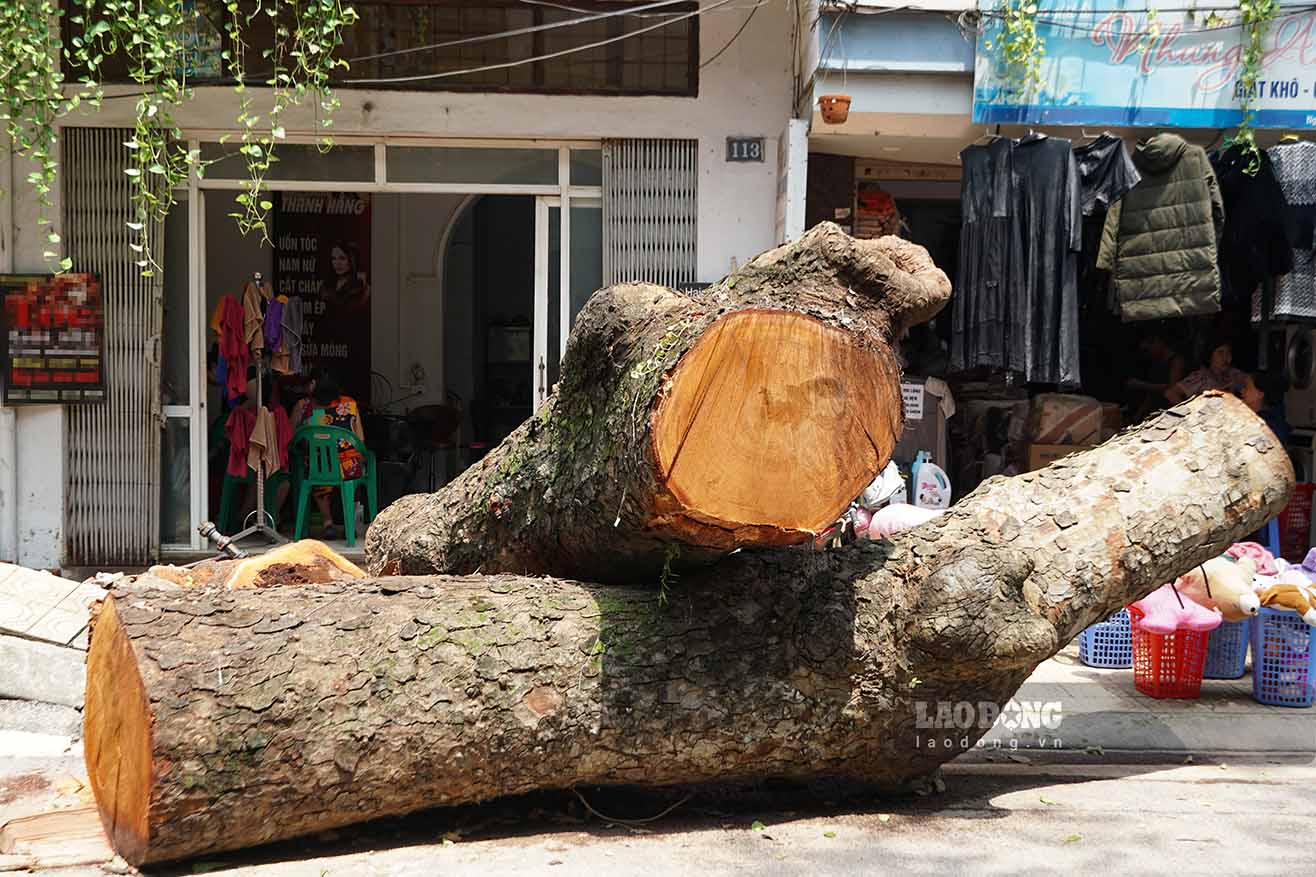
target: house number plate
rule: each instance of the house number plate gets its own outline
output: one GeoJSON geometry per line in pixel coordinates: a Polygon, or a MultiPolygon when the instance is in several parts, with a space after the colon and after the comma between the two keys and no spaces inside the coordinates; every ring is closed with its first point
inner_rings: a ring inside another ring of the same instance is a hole
{"type": "Polygon", "coordinates": [[[728,137],[726,141],[726,162],[765,162],[764,137],[728,137]]]}

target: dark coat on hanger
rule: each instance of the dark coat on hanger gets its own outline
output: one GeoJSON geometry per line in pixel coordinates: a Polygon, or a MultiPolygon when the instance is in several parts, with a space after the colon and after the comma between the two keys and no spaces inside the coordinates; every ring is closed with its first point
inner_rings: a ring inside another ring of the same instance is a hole
{"type": "Polygon", "coordinates": [[[1121,317],[1126,321],[1158,319],[1217,313],[1220,309],[1221,291],[1217,260],[1217,240],[1224,223],[1224,207],[1217,180],[1204,150],[1171,133],[1160,133],[1138,144],[1132,159],[1143,179],[1108,211],[1097,265],[1110,271],[1121,317]]]}
{"type": "Polygon", "coordinates": [[[1266,277],[1284,275],[1293,269],[1294,257],[1285,223],[1287,204],[1267,154],[1259,151],[1260,163],[1255,174],[1247,174],[1252,159],[1239,144],[1216,153],[1213,158],[1226,212],[1226,220],[1220,246],[1220,263],[1225,283],[1225,299],[1250,300],[1252,293],[1266,277]]]}

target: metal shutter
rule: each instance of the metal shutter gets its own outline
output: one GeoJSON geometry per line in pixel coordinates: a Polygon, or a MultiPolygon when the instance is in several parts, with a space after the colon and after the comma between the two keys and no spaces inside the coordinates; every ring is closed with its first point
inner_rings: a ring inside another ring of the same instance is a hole
{"type": "MultiPolygon", "coordinates": [[[[163,278],[142,278],[129,245],[136,236],[126,225],[133,217],[127,175],[130,155],[123,143],[132,137],[131,129],[65,128],[63,132],[63,233],[74,271],[94,272],[101,281],[105,310],[105,376],[108,391],[103,404],[68,405],[65,522],[67,563],[74,566],[142,564],[158,556],[160,501],[160,383],[157,351],[163,316],[163,278]]],[[[149,225],[153,252],[163,263],[163,227],[157,222],[149,225]]]]}
{"type": "Polygon", "coordinates": [[[603,284],[642,280],[671,287],[695,282],[697,230],[697,140],[631,139],[605,141],[603,148],[603,284]]]}

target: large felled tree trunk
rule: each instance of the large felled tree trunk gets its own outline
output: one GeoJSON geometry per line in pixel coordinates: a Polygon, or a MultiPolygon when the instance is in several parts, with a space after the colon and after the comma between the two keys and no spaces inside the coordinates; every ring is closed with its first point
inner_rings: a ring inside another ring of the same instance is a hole
{"type": "Polygon", "coordinates": [[[891,345],[907,327],[931,318],[948,300],[951,285],[922,248],[894,237],[861,242],[824,223],[793,243],[763,254],[712,288],[688,295],[652,285],[622,284],[596,293],[578,315],[563,362],[561,380],[549,401],[496,449],[438,493],[405,497],[386,509],[369,529],[365,550],[373,573],[532,572],[620,582],[654,574],[673,561],[706,561],[744,545],[781,545],[802,542],[831,523],[887,462],[903,428],[898,366],[891,345]]]}
{"type": "Polygon", "coordinates": [[[777,777],[844,777],[894,787],[927,775],[983,734],[991,720],[951,733],[920,725],[943,704],[1003,704],[1035,667],[1089,624],[1218,553],[1281,509],[1292,489],[1293,473],[1287,455],[1260,420],[1232,397],[1201,397],[1102,447],[1015,479],[992,479],[940,520],[895,539],[822,554],[797,548],[740,553],[685,579],[661,608],[653,590],[520,577],[396,577],[341,584],[240,591],[129,590],[109,598],[94,625],[89,658],[85,741],[89,776],[115,849],[135,864],[247,846],[390,814],[574,784],[664,784],[777,777]]]}

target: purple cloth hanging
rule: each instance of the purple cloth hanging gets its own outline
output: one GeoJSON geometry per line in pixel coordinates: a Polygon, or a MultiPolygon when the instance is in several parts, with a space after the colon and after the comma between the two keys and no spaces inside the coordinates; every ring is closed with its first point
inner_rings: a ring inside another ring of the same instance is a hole
{"type": "Polygon", "coordinates": [[[268,301],[263,326],[263,331],[266,349],[273,351],[279,350],[281,346],[283,331],[282,321],[284,304],[276,299],[268,301]]]}

